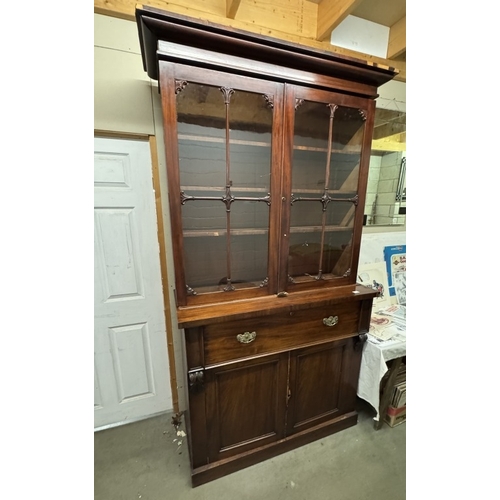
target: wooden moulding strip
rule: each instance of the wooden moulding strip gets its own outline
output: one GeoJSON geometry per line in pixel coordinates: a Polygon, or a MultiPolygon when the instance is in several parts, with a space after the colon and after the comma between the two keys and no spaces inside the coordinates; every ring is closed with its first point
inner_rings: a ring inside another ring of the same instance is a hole
{"type": "Polygon", "coordinates": [[[177,308],[179,328],[188,328],[235,320],[240,320],[276,314],[287,311],[306,309],[344,302],[360,301],[376,297],[378,292],[360,285],[347,285],[342,287],[330,288],[327,295],[323,289],[315,292],[305,291],[298,291],[291,293],[286,297],[280,298],[275,295],[268,295],[251,299],[237,300],[231,302],[182,307],[177,308]]]}
{"type": "Polygon", "coordinates": [[[134,133],[113,131],[97,129],[94,129],[94,137],[114,138],[119,139],[124,139],[139,140],[148,141],[149,139],[149,134],[134,133]]]}
{"type": "Polygon", "coordinates": [[[149,141],[151,153],[153,177],[153,186],[155,194],[155,199],[157,220],[160,262],[162,283],[164,306],[169,365],[170,378],[172,397],[173,409],[176,414],[179,410],[179,404],[177,386],[176,366],[175,362],[171,311],[169,299],[169,287],[166,258],[165,237],[162,206],[160,185],[159,166],[157,151],[157,144],[155,136],[149,136],[149,141]]]}

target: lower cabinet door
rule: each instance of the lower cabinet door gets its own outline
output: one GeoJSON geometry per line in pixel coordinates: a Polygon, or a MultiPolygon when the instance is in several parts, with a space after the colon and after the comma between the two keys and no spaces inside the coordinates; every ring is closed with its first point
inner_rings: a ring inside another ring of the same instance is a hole
{"type": "Polygon", "coordinates": [[[353,404],[355,400],[356,387],[352,384],[350,373],[353,342],[350,338],[342,340],[295,350],[290,353],[290,380],[288,397],[287,426],[287,436],[334,419],[354,409],[353,404]]]}
{"type": "Polygon", "coordinates": [[[287,385],[288,352],[240,362],[221,367],[212,368],[205,370],[206,382],[205,389],[207,424],[208,456],[210,462],[214,462],[267,445],[285,437],[285,420],[287,385]]]}

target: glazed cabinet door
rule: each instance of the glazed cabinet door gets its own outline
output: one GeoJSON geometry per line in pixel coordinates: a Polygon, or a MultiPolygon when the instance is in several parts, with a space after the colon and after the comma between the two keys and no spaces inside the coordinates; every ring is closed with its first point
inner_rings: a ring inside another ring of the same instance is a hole
{"type": "Polygon", "coordinates": [[[288,201],[289,212],[284,214],[281,256],[282,264],[280,282],[280,289],[289,291],[336,285],[355,284],[359,253],[364,203],[369,161],[369,150],[372,133],[374,104],[365,99],[290,85],[286,85],[286,102],[284,163],[289,167],[283,185],[283,195],[288,201]]]}
{"type": "Polygon", "coordinates": [[[283,88],[281,84],[214,71],[209,71],[160,61],[162,103],[165,120],[165,138],[176,279],[176,296],[178,305],[197,305],[205,303],[234,300],[277,293],[277,257],[280,209],[280,172],[282,145],[280,133],[282,126],[283,88]]]}
{"type": "Polygon", "coordinates": [[[355,409],[350,407],[354,401],[351,394],[357,389],[350,384],[349,367],[352,350],[353,338],[346,339],[296,350],[290,353],[290,380],[288,392],[287,436],[334,419],[347,412],[355,409]]]}
{"type": "Polygon", "coordinates": [[[214,462],[276,442],[285,436],[285,420],[288,354],[284,353],[245,361],[217,368],[207,369],[205,373],[206,379],[206,397],[208,456],[210,462],[214,462]]]}

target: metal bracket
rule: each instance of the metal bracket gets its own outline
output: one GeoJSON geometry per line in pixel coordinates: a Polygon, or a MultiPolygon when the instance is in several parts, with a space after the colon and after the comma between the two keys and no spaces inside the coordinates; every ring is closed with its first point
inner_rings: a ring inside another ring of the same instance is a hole
{"type": "Polygon", "coordinates": [[[204,388],[204,370],[202,369],[188,372],[189,389],[193,392],[201,392],[204,388]]]}

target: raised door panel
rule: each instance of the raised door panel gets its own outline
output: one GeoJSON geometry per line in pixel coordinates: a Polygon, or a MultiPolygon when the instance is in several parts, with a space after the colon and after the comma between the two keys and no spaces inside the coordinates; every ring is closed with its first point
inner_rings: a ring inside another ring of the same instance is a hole
{"type": "Polygon", "coordinates": [[[210,462],[220,460],[273,443],[284,437],[285,429],[286,390],[288,363],[288,353],[233,364],[225,367],[206,371],[206,396],[208,448],[210,462]]]}
{"type": "Polygon", "coordinates": [[[291,353],[290,366],[290,374],[289,403],[287,417],[287,434],[289,435],[334,419],[349,410],[346,406],[344,400],[347,387],[347,374],[346,370],[349,360],[350,345],[353,339],[346,339],[317,346],[297,350],[291,353]]]}
{"type": "Polygon", "coordinates": [[[94,426],[98,429],[147,417],[172,408],[172,395],[169,381],[168,356],[157,230],[150,150],[148,141],[94,138],[94,285],[94,395],[94,426]]]}

